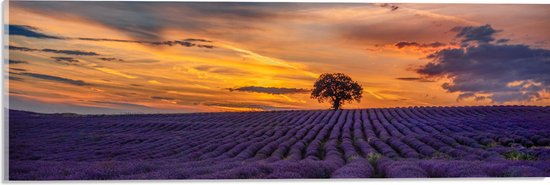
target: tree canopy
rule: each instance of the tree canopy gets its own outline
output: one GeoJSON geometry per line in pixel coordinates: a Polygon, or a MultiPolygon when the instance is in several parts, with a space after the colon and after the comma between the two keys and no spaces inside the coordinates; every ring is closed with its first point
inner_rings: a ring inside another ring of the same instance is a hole
{"type": "Polygon", "coordinates": [[[336,110],[341,108],[344,103],[351,103],[354,101],[360,102],[362,95],[363,87],[362,89],[361,85],[354,81],[348,76],[342,73],[325,73],[320,76],[315,83],[311,93],[311,98],[316,99],[321,103],[328,101],[332,104],[332,108],[336,110]]]}

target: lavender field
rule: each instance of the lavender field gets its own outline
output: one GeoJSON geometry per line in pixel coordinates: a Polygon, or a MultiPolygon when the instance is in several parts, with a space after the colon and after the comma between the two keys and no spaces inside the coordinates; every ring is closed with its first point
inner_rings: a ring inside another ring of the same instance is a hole
{"type": "Polygon", "coordinates": [[[220,113],[121,115],[42,114],[10,110],[9,115],[9,179],[14,180],[101,179],[218,179],[251,178],[428,178],[449,177],[539,177],[550,176],[550,108],[527,106],[494,106],[490,107],[422,107],[343,110],[291,111],[220,113]]]}

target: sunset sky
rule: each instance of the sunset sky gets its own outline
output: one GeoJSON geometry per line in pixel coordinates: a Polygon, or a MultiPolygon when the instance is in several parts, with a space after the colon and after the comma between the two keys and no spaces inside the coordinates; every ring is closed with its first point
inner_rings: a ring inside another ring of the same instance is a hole
{"type": "Polygon", "coordinates": [[[9,108],[40,112],[69,112],[89,114],[108,113],[161,113],[235,111],[296,109],[328,109],[331,105],[311,99],[308,91],[321,73],[345,73],[363,86],[364,91],[361,103],[345,104],[343,108],[395,107],[414,106],[453,106],[507,104],[536,105],[550,105],[550,5],[494,5],[438,4],[273,3],[97,2],[9,2],[9,13],[5,28],[9,30],[9,41],[5,48],[10,54],[5,60],[5,77],[9,84],[9,108]]]}

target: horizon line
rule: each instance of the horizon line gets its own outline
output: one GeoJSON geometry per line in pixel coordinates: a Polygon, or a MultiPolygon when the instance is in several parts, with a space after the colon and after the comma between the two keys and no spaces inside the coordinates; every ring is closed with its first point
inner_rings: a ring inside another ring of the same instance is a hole
{"type": "MultiPolygon", "coordinates": [[[[224,113],[247,113],[270,112],[277,112],[300,111],[331,111],[335,109],[290,109],[268,110],[258,110],[236,111],[229,111],[207,112],[184,112],[176,113],[178,112],[170,113],[139,113],[135,112],[102,114],[93,114],[95,113],[88,114],[84,113],[62,112],[51,113],[43,112],[39,112],[24,110],[15,109],[11,109],[7,107],[4,107],[4,111],[9,115],[10,111],[23,112],[34,114],[55,115],[61,115],[65,114],[71,115],[94,116],[124,115],[163,115],[196,114],[201,114],[224,113]]],[[[382,107],[360,108],[351,108],[349,109],[341,108],[337,110],[358,110],[381,109],[400,109],[423,108],[470,108],[501,107],[533,107],[550,108],[550,105],[499,105],[493,104],[495,105],[477,105],[453,106],[455,105],[447,106],[417,106],[395,107],[382,107]]]]}

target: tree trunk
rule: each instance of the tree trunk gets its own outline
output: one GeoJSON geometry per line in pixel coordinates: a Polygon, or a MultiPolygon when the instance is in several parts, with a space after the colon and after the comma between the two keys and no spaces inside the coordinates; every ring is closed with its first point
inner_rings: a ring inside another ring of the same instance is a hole
{"type": "Polygon", "coordinates": [[[333,109],[336,110],[340,109],[341,103],[339,99],[335,99],[333,103],[333,109]]]}

